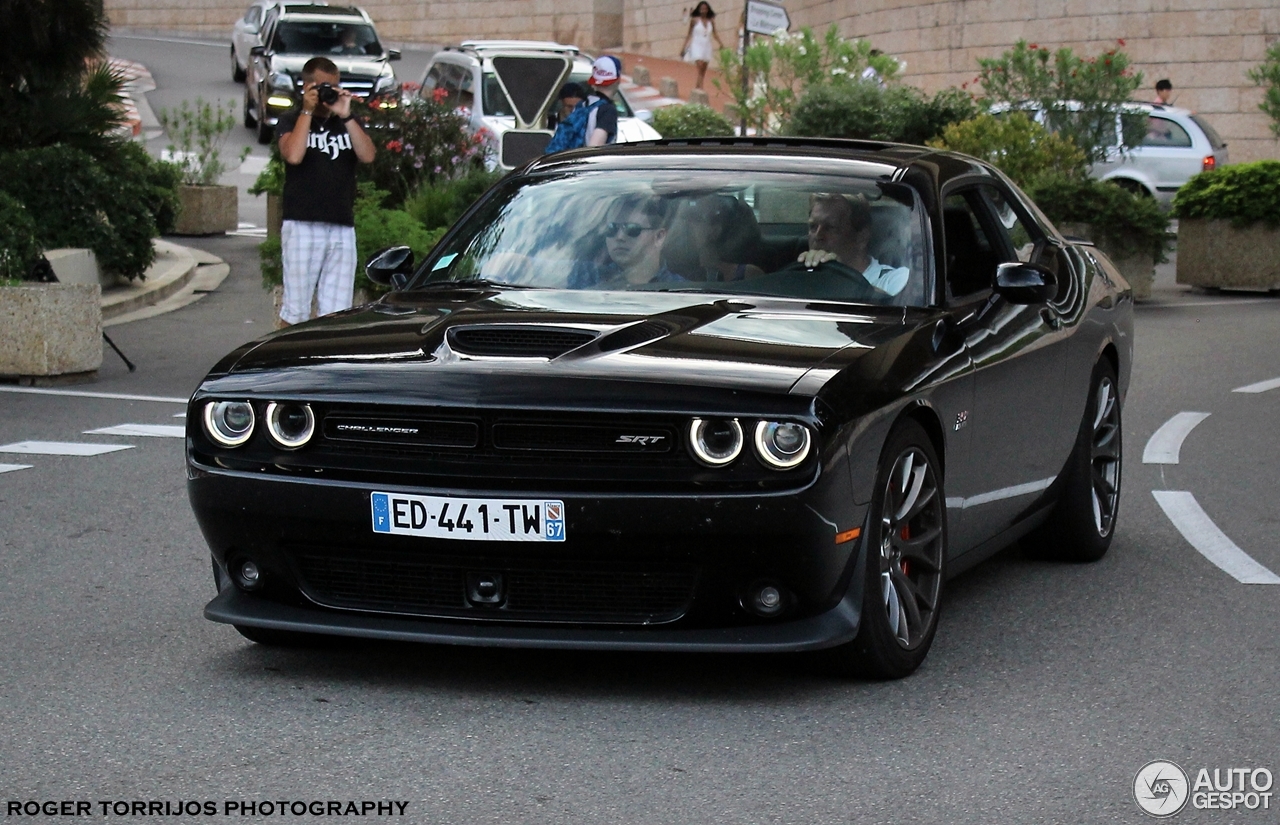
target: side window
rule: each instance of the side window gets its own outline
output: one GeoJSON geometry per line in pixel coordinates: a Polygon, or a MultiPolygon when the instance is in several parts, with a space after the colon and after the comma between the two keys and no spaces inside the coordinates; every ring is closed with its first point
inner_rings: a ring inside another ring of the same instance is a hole
{"type": "Polygon", "coordinates": [[[250,27],[257,27],[261,19],[261,12],[262,10],[260,6],[255,5],[248,8],[244,17],[245,23],[250,27]]]}
{"type": "Polygon", "coordinates": [[[1031,262],[1037,241],[1041,240],[1042,233],[1037,229],[1030,227],[1026,220],[1022,217],[1002,191],[992,186],[981,186],[980,190],[996,218],[995,233],[1003,243],[997,244],[997,252],[1003,261],[1012,261],[1031,262]]]}
{"type": "Polygon", "coordinates": [[[428,100],[432,99],[435,89],[441,85],[442,65],[438,63],[431,66],[425,76],[421,87],[419,91],[419,96],[428,100]]]}
{"type": "Polygon", "coordinates": [[[1147,122],[1147,131],[1141,143],[1142,146],[1161,147],[1189,147],[1193,145],[1191,137],[1183,127],[1170,119],[1152,115],[1147,122]]]}
{"type": "Polygon", "coordinates": [[[945,199],[943,216],[945,243],[946,277],[948,295],[953,298],[962,298],[979,294],[993,287],[996,266],[1000,259],[987,225],[991,220],[985,216],[985,205],[979,192],[974,188],[950,195],[945,199]]]}

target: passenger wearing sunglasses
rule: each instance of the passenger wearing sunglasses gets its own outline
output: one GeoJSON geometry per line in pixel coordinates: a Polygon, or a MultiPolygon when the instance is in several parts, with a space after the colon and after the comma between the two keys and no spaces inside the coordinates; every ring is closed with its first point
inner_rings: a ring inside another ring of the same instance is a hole
{"type": "Polygon", "coordinates": [[[574,289],[623,289],[656,282],[682,281],[686,280],[666,267],[662,254],[666,233],[667,204],[662,198],[633,194],[621,197],[610,206],[601,234],[604,240],[603,259],[578,261],[569,277],[568,287],[574,289]]]}

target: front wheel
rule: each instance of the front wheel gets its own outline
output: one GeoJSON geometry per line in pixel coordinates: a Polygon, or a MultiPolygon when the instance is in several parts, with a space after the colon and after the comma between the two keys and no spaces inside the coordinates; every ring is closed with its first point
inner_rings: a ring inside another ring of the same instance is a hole
{"type": "Polygon", "coordinates": [[[830,662],[842,673],[887,679],[909,676],[924,661],[935,635],[940,607],[946,559],[946,517],[941,468],[931,440],[919,424],[909,420],[895,426],[882,452],[874,494],[863,535],[866,573],[859,633],[853,641],[830,652],[830,662]]]}
{"type": "Polygon", "coordinates": [[[260,106],[256,113],[256,132],[257,142],[261,145],[269,145],[274,137],[274,128],[267,123],[265,106],[260,106]]]}
{"type": "Polygon", "coordinates": [[[1122,467],[1121,406],[1114,367],[1104,358],[1094,367],[1086,409],[1072,454],[1065,469],[1061,496],[1048,521],[1039,529],[1038,538],[1050,555],[1066,561],[1091,562],[1101,559],[1106,553],[1114,535],[1119,506],[1122,467]]]}
{"type": "Polygon", "coordinates": [[[234,44],[230,49],[231,76],[234,82],[239,83],[244,82],[246,75],[246,71],[240,66],[236,56],[234,44]]]}

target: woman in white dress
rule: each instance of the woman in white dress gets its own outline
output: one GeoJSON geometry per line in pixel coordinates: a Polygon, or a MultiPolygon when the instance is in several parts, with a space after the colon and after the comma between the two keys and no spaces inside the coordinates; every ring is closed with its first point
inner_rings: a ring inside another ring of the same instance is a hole
{"type": "Polygon", "coordinates": [[[714,27],[715,13],[707,1],[699,2],[691,13],[689,28],[683,48],[683,59],[687,62],[693,62],[698,70],[695,88],[702,89],[706,72],[712,57],[712,42],[713,37],[721,49],[725,47],[714,27]]]}

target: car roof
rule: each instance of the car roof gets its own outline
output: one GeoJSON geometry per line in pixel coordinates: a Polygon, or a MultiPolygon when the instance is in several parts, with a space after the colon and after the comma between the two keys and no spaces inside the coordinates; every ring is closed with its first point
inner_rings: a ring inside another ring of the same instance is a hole
{"type": "Polygon", "coordinates": [[[616,144],[589,150],[577,150],[539,158],[524,168],[528,172],[567,170],[574,167],[620,168],[649,166],[646,160],[661,158],[679,167],[741,169],[745,154],[764,167],[776,165],[773,170],[823,174],[854,174],[892,179],[913,166],[926,168],[930,178],[940,182],[969,174],[993,176],[991,168],[979,160],[957,153],[925,147],[884,142],[830,138],[779,137],[715,138],[650,140],[616,144]]]}
{"type": "Polygon", "coordinates": [[[520,40],[468,40],[462,42],[457,48],[463,50],[481,53],[499,51],[549,51],[578,53],[580,51],[577,46],[550,41],[520,40]]]}
{"type": "Polygon", "coordinates": [[[324,20],[341,17],[359,19],[363,22],[369,22],[368,15],[357,7],[320,5],[316,4],[297,4],[287,3],[281,5],[281,14],[290,18],[305,17],[311,17],[324,20]]]}

